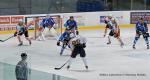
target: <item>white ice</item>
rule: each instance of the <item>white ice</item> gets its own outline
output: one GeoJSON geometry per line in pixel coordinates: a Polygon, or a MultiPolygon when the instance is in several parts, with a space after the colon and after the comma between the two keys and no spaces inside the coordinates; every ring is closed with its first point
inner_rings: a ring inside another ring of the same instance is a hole
{"type": "MultiPolygon", "coordinates": [[[[135,33],[135,32],[134,28],[129,29],[121,29],[121,37],[125,45],[123,48],[120,47],[118,42],[116,39],[112,38],[112,43],[111,45],[107,45],[107,37],[103,39],[103,34],[104,30],[84,31],[80,31],[80,34],[86,37],[88,41],[86,49],[88,65],[89,65],[89,69],[87,72],[83,64],[82,59],[78,56],[73,63],[73,64],[69,70],[66,69],[66,65],[63,69],[56,71],[58,70],[54,70],[55,67],[60,67],[63,63],[69,59],[69,56],[71,52],[69,50],[65,50],[64,54],[63,55],[65,56],[59,56],[60,48],[61,47],[56,46],[56,40],[54,39],[43,41],[33,41],[32,45],[28,47],[28,42],[24,40],[24,46],[17,46],[18,42],[16,38],[11,39],[5,42],[0,42],[0,61],[4,61],[5,63],[5,59],[8,59],[12,57],[17,57],[18,59],[22,51],[23,52],[27,52],[27,53],[30,57],[31,68],[37,70],[60,75],[72,78],[79,80],[150,80],[150,50],[148,50],[147,51],[145,42],[141,36],[140,40],[137,43],[136,48],[138,49],[134,50],[132,48],[132,44],[134,39],[135,33]],[[137,73],[144,74],[146,75],[144,76],[103,76],[99,74],[139,74],[137,73]]],[[[11,35],[0,35],[0,39],[4,39],[11,35]]],[[[12,62],[14,61],[9,61],[12,62]]]]}

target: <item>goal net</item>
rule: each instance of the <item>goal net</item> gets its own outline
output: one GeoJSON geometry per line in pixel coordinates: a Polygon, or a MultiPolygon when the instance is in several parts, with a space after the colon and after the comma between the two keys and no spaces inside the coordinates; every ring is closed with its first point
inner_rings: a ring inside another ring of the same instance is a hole
{"type": "MultiPolygon", "coordinates": [[[[28,26],[29,24],[29,31],[30,29],[29,33],[31,38],[33,39],[37,39],[37,37],[39,33],[40,24],[42,21],[46,16],[29,16],[25,18],[25,22],[28,26]]],[[[62,33],[62,17],[61,19],[60,15],[52,15],[51,17],[54,19],[55,23],[54,25],[50,30],[47,28],[44,29],[43,33],[45,37],[55,37],[55,38],[61,35],[62,33]]]]}

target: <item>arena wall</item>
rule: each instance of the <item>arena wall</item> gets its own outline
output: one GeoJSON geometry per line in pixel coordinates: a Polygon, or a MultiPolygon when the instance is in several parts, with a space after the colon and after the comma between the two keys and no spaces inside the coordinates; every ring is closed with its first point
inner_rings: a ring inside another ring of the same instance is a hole
{"type": "MultiPolygon", "coordinates": [[[[74,16],[74,17],[78,24],[79,28],[79,30],[90,30],[103,29],[105,26],[104,21],[103,23],[104,18],[110,14],[114,16],[112,17],[115,17],[121,28],[132,28],[136,25],[134,23],[132,24],[130,23],[135,21],[137,20],[133,17],[138,17],[140,16],[145,17],[149,22],[150,20],[150,10],[146,11],[110,11],[94,12],[89,12],[73,13],[65,13],[49,14],[50,15],[60,15],[62,19],[62,24],[63,22],[62,27],[63,25],[70,16],[74,16]]],[[[18,22],[22,20],[23,21],[25,21],[25,18],[28,17],[45,16],[48,14],[36,14],[34,15],[10,15],[0,16],[0,34],[4,34],[13,33],[16,25],[17,23],[18,22]],[[5,30],[3,29],[6,28],[5,30]]],[[[29,22],[28,20],[27,22],[29,22]]]]}

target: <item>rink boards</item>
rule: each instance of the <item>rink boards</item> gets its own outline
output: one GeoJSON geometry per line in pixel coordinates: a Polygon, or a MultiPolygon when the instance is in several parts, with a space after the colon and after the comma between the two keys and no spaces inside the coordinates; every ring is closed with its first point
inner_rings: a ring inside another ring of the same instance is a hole
{"type": "MultiPolygon", "coordinates": [[[[104,29],[105,25],[104,21],[105,17],[111,14],[117,21],[121,29],[122,28],[132,28],[134,27],[136,22],[138,21],[138,17],[144,17],[146,21],[147,21],[149,25],[150,23],[150,11],[149,10],[145,11],[111,11],[95,12],[89,12],[73,13],[64,13],[52,14],[48,14],[52,16],[57,16],[57,15],[61,17],[62,21],[61,26],[63,30],[64,28],[64,23],[68,20],[70,16],[74,16],[75,19],[79,28],[79,30],[91,30],[104,29]]],[[[35,17],[39,16],[37,17],[42,17],[48,15],[46,14],[37,14],[33,15],[12,15],[0,16],[0,34],[6,34],[13,33],[15,29],[16,24],[20,21],[23,21],[28,24],[29,23],[34,22],[35,18],[35,17]],[[26,18],[31,17],[28,19],[26,18]]],[[[29,27],[29,28],[34,27],[34,24],[29,27]]],[[[40,25],[40,22],[39,23],[40,25]]]]}

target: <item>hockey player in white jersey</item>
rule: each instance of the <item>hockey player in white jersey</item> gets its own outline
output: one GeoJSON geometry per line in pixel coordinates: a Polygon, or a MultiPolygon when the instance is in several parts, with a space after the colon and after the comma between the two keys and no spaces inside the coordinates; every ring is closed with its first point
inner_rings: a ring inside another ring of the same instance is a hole
{"type": "Polygon", "coordinates": [[[84,63],[86,69],[88,69],[87,61],[86,58],[86,54],[84,49],[86,46],[86,42],[87,42],[85,37],[83,37],[80,35],[79,34],[77,31],[77,36],[73,38],[69,41],[69,43],[71,47],[72,52],[71,55],[70,60],[69,58],[67,69],[69,69],[71,65],[73,60],[75,59],[78,54],[80,54],[80,56],[82,59],[84,63]]]}
{"type": "Polygon", "coordinates": [[[106,36],[107,30],[108,29],[110,29],[110,32],[108,36],[108,40],[107,44],[111,44],[111,40],[110,39],[112,35],[115,39],[116,37],[120,43],[121,48],[124,44],[121,39],[120,36],[120,29],[118,24],[116,20],[116,19],[109,15],[107,19],[105,20],[106,26],[104,33],[104,38],[106,36]]]}

